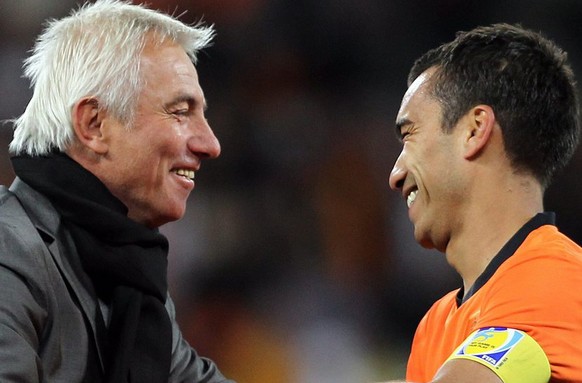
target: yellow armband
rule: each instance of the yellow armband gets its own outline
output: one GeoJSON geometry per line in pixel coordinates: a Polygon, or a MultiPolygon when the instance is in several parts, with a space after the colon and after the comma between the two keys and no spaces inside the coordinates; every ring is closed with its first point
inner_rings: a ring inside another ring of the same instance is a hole
{"type": "Polygon", "coordinates": [[[493,327],[480,329],[469,336],[465,341],[448,359],[467,359],[475,361],[489,368],[500,377],[504,383],[546,383],[550,380],[551,371],[548,359],[540,345],[526,333],[522,331],[508,328],[493,327]]]}

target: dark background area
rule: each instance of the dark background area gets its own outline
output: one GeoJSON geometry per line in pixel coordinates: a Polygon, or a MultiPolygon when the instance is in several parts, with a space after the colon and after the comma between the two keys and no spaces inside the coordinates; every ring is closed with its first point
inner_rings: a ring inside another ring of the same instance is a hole
{"type": "MultiPolygon", "coordinates": [[[[161,228],[171,242],[170,267],[171,288],[184,334],[199,352],[214,359],[226,374],[242,383],[342,383],[386,380],[403,377],[409,344],[418,320],[433,301],[460,283],[439,253],[421,249],[413,240],[404,202],[388,188],[388,176],[400,148],[393,132],[393,122],[406,86],[406,75],[414,59],[427,50],[454,37],[455,32],[494,22],[518,23],[542,32],[568,51],[576,73],[582,77],[580,42],[582,31],[582,2],[577,0],[433,1],[409,0],[151,0],[151,6],[175,14],[186,12],[180,19],[193,23],[201,18],[218,29],[214,44],[199,56],[198,72],[209,106],[207,116],[222,144],[222,156],[202,166],[185,218],[161,228]]],[[[0,120],[15,118],[23,111],[31,94],[27,80],[21,79],[21,66],[46,18],[63,16],[79,2],[64,0],[0,0],[0,120]]],[[[582,244],[581,208],[579,202],[582,160],[579,150],[572,164],[557,179],[547,195],[546,208],[558,213],[558,227],[582,244]]],[[[0,181],[8,185],[13,178],[7,150],[13,129],[9,122],[0,130],[0,181]]]]}

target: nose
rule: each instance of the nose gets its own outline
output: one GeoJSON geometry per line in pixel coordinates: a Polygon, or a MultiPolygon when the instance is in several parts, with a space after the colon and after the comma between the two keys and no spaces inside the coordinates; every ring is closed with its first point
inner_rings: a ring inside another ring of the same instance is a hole
{"type": "Polygon", "coordinates": [[[402,188],[407,175],[407,171],[405,166],[404,155],[404,151],[402,151],[396,161],[390,174],[389,181],[390,188],[395,191],[400,191],[402,188]]]}
{"type": "Polygon", "coordinates": [[[205,119],[197,125],[194,136],[193,134],[188,141],[188,146],[189,150],[200,158],[211,159],[216,158],[220,155],[221,151],[220,143],[207,121],[205,119]]]}

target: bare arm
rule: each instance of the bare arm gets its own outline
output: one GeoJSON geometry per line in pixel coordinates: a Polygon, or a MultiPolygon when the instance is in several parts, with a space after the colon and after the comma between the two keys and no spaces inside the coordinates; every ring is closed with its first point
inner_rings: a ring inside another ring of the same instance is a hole
{"type": "MultiPolygon", "coordinates": [[[[446,362],[437,373],[434,379],[429,383],[503,383],[501,379],[490,369],[476,362],[470,360],[456,359],[446,362]]],[[[384,383],[412,383],[414,382],[398,381],[395,380],[384,383]]]]}
{"type": "Polygon", "coordinates": [[[440,369],[431,383],[503,383],[499,376],[490,369],[476,362],[469,360],[456,359],[447,361],[440,369]]]}

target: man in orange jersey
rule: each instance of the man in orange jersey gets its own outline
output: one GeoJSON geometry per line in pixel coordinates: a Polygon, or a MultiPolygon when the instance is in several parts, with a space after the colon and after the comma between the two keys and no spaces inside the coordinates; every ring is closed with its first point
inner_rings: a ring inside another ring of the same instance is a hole
{"type": "Polygon", "coordinates": [[[582,249],[556,229],[553,213],[544,212],[543,195],[556,170],[563,168],[573,155],[579,138],[578,103],[573,74],[561,49],[539,34],[517,26],[498,24],[458,34],[455,40],[429,51],[416,61],[409,75],[409,87],[403,98],[395,126],[404,146],[390,174],[390,186],[406,200],[416,239],[423,247],[440,250],[463,279],[463,286],[436,302],[419,324],[413,341],[406,379],[411,382],[497,383],[582,382],[582,249]]]}

